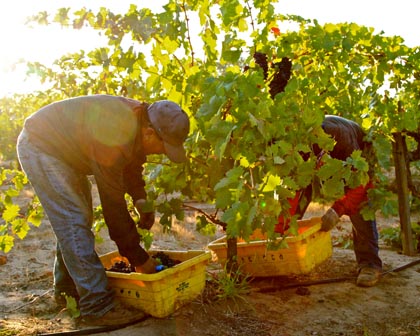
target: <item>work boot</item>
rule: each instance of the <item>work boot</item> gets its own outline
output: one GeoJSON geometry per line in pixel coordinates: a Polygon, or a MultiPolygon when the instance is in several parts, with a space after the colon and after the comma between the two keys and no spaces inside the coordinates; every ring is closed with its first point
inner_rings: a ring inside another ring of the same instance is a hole
{"type": "Polygon", "coordinates": [[[375,285],[379,280],[381,273],[379,269],[372,267],[367,266],[360,269],[358,277],[356,282],[357,286],[364,287],[371,287],[375,285]]]}
{"type": "Polygon", "coordinates": [[[86,315],[79,318],[77,322],[78,325],[83,327],[84,326],[90,327],[95,326],[108,326],[125,325],[139,321],[145,318],[148,315],[142,311],[138,310],[134,308],[130,308],[126,307],[119,303],[117,303],[116,306],[102,316],[94,316],[86,315]]]}

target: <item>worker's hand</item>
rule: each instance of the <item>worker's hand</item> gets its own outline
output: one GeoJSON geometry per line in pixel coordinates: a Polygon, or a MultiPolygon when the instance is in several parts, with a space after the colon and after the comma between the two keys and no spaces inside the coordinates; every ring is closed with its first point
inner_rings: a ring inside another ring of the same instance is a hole
{"type": "Polygon", "coordinates": [[[153,225],[155,221],[155,216],[154,212],[148,212],[144,213],[141,213],[140,216],[140,220],[138,223],[138,227],[142,229],[150,230],[153,225]]]}
{"type": "Polygon", "coordinates": [[[145,203],[146,205],[146,200],[142,199],[136,200],[135,207],[140,217],[140,219],[137,225],[139,228],[143,229],[150,230],[153,225],[155,221],[155,215],[153,211],[145,211],[144,208],[145,203]]]}
{"type": "Polygon", "coordinates": [[[150,257],[149,258],[144,264],[137,266],[135,266],[135,271],[138,273],[149,274],[156,273],[156,266],[158,266],[158,263],[154,258],[150,257]]]}
{"type": "Polygon", "coordinates": [[[329,208],[325,214],[321,217],[321,231],[329,231],[333,229],[339,221],[339,217],[335,210],[333,208],[329,208]]]}

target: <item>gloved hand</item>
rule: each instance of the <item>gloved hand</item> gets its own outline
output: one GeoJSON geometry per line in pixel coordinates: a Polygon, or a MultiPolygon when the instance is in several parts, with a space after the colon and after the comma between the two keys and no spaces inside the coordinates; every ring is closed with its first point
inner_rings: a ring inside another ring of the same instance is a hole
{"type": "Polygon", "coordinates": [[[329,231],[333,229],[339,221],[339,217],[335,210],[333,208],[329,208],[325,214],[321,217],[321,231],[329,231]]]}
{"type": "Polygon", "coordinates": [[[139,214],[140,218],[140,220],[137,225],[139,228],[144,229],[150,230],[154,223],[155,219],[155,215],[153,211],[149,211],[147,212],[143,210],[143,206],[146,204],[146,200],[142,199],[140,199],[136,201],[135,206],[136,209],[139,214]]]}
{"type": "Polygon", "coordinates": [[[141,265],[135,266],[135,270],[137,273],[150,274],[155,273],[157,272],[156,267],[157,265],[158,267],[158,263],[154,258],[150,257],[149,258],[145,263],[141,265]]]}

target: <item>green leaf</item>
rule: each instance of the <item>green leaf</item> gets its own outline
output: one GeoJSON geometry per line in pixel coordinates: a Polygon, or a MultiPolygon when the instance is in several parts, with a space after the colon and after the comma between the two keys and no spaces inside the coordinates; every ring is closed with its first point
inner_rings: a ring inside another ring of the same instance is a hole
{"type": "Polygon", "coordinates": [[[174,53],[178,48],[179,46],[179,42],[178,40],[174,40],[168,36],[167,36],[163,39],[162,43],[164,44],[166,51],[170,54],[174,53]]]}
{"type": "Polygon", "coordinates": [[[279,176],[271,174],[272,173],[267,173],[267,174],[263,179],[263,184],[261,185],[262,189],[260,187],[260,191],[264,192],[264,193],[276,190],[276,189],[280,184],[282,180],[281,179],[279,176]]]}
{"type": "Polygon", "coordinates": [[[30,228],[27,221],[19,218],[20,219],[14,219],[11,223],[13,230],[14,234],[16,234],[20,239],[24,239],[29,231],[31,229],[30,228]]]}
{"type": "Polygon", "coordinates": [[[322,185],[322,194],[328,199],[336,199],[341,198],[344,194],[344,184],[342,180],[332,179],[325,181],[322,185]]]}
{"type": "Polygon", "coordinates": [[[332,33],[338,30],[338,25],[330,23],[328,23],[324,25],[324,28],[325,32],[330,33],[332,33]]]}
{"type": "Polygon", "coordinates": [[[325,160],[325,164],[320,167],[318,173],[317,171],[317,176],[322,180],[326,180],[334,176],[337,176],[337,172],[341,172],[343,167],[343,162],[340,160],[329,158],[325,160]]]}
{"type": "Polygon", "coordinates": [[[43,217],[44,217],[42,212],[39,212],[36,210],[32,211],[31,211],[27,219],[28,222],[37,227],[38,227],[41,225],[43,217]]]}
{"type": "Polygon", "coordinates": [[[11,188],[9,188],[5,193],[6,196],[10,198],[19,196],[20,192],[19,190],[11,188]]]}
{"type": "Polygon", "coordinates": [[[226,190],[221,188],[222,189],[217,190],[215,196],[216,194],[215,207],[219,209],[225,209],[232,205],[233,199],[233,198],[230,192],[226,190]]]}
{"type": "Polygon", "coordinates": [[[258,210],[258,206],[254,205],[249,210],[246,222],[246,226],[249,227],[251,227],[251,225],[253,222],[256,216],[258,210]]]}
{"type": "Polygon", "coordinates": [[[274,164],[280,165],[286,162],[284,159],[279,156],[274,156],[273,159],[274,164]]]}
{"type": "Polygon", "coordinates": [[[222,53],[222,57],[225,61],[233,64],[238,62],[242,52],[241,50],[236,50],[232,49],[230,50],[226,50],[222,53]]]}
{"type": "Polygon", "coordinates": [[[142,242],[145,249],[148,250],[151,248],[153,241],[154,234],[150,230],[142,229],[138,228],[137,230],[141,238],[141,242],[142,242]]]}
{"type": "Polygon", "coordinates": [[[66,303],[66,307],[69,313],[72,318],[77,319],[80,315],[80,311],[78,307],[78,304],[75,298],[71,296],[65,295],[66,303]]]}
{"type": "Polygon", "coordinates": [[[197,231],[205,235],[214,235],[216,232],[216,226],[207,220],[207,218],[203,215],[199,215],[201,216],[197,216],[197,225],[196,227],[197,231]]]}
{"type": "Polygon", "coordinates": [[[368,164],[365,159],[360,155],[362,155],[362,151],[358,150],[353,152],[351,155],[351,159],[347,161],[352,164],[354,168],[355,168],[360,171],[365,172],[367,172],[369,168],[368,165],[368,164]]]}
{"type": "Polygon", "coordinates": [[[14,204],[8,204],[10,205],[6,205],[6,207],[2,215],[2,217],[6,222],[10,222],[14,220],[19,214],[20,208],[18,205],[14,204]]]}
{"type": "Polygon", "coordinates": [[[220,139],[218,142],[218,143],[215,148],[215,152],[216,156],[220,159],[222,159],[228,143],[230,142],[232,132],[234,128],[232,128],[229,132],[224,139],[220,139]]]}
{"type": "Polygon", "coordinates": [[[226,177],[222,178],[216,185],[214,189],[217,191],[218,190],[227,186],[238,183],[238,181],[243,173],[244,172],[242,167],[238,166],[229,170],[226,174],[226,177]]]}
{"type": "Polygon", "coordinates": [[[10,252],[12,248],[14,245],[14,237],[6,234],[6,235],[1,234],[3,235],[0,235],[0,251],[6,253],[10,252]]]}
{"type": "Polygon", "coordinates": [[[239,237],[246,236],[247,230],[250,230],[250,228],[247,228],[246,224],[248,216],[248,205],[241,202],[237,202],[233,204],[231,208],[226,210],[223,214],[221,218],[222,221],[228,224],[227,228],[226,233],[229,237],[239,237]],[[245,232],[245,234],[241,233],[245,232]]]}

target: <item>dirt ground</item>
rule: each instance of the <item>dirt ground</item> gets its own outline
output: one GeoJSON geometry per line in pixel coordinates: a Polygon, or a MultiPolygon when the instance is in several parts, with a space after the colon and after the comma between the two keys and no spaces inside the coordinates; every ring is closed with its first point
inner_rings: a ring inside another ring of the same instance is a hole
{"type": "MultiPolygon", "coordinates": [[[[344,243],[350,241],[351,224],[347,217],[343,217],[339,225],[331,232],[334,246],[332,257],[318,266],[309,274],[292,277],[277,277],[253,280],[250,284],[250,291],[236,300],[217,300],[212,294],[212,284],[207,285],[201,296],[166,318],[148,318],[141,322],[118,330],[96,333],[97,335],[130,336],[138,335],[155,336],[238,335],[242,336],[359,335],[367,336],[420,335],[420,262],[403,269],[398,268],[420,260],[420,255],[405,256],[381,243],[380,255],[384,263],[384,274],[377,286],[370,288],[360,288],[355,285],[356,266],[353,251],[342,247],[344,243]],[[310,284],[316,280],[318,284],[310,284]]],[[[60,310],[56,307],[52,294],[52,268],[54,256],[55,238],[46,219],[39,228],[32,229],[25,240],[16,242],[14,249],[6,255],[6,263],[0,266],[0,335],[85,335],[93,332],[74,331],[75,326],[66,309],[60,310]]],[[[168,250],[206,249],[211,241],[223,235],[221,231],[212,236],[202,236],[195,231],[194,218],[190,216],[182,223],[174,222],[171,233],[162,233],[159,223],[152,228],[156,237],[152,248],[168,250]]],[[[116,250],[115,244],[105,236],[105,242],[97,245],[98,254],[116,250]]],[[[398,218],[385,219],[378,216],[378,229],[398,225],[398,218]]],[[[314,203],[305,217],[319,216],[326,209],[314,203]]],[[[208,265],[209,279],[216,268],[220,268],[216,260],[208,265]]]]}

